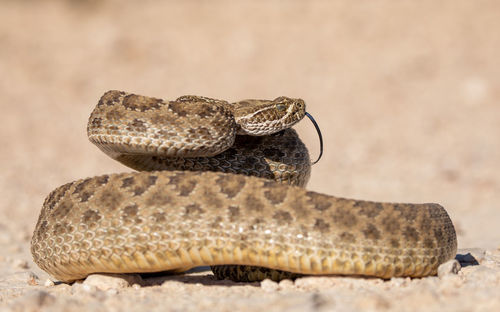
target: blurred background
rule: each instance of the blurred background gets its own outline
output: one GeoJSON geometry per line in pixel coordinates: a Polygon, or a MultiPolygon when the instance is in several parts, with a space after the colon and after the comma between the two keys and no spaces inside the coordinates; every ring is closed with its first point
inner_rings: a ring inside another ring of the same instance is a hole
{"type": "MultiPolygon", "coordinates": [[[[0,0],[0,218],[0,246],[16,243],[18,251],[26,251],[44,197],[54,188],[69,181],[99,174],[132,170],[114,162],[89,143],[86,137],[87,118],[101,95],[107,90],[116,89],[167,99],[187,94],[201,95],[233,101],[249,98],[273,99],[281,95],[303,98],[322,130],[325,141],[324,157],[314,168],[308,188],[328,194],[361,199],[412,202],[437,202],[446,207],[456,226],[459,236],[459,247],[500,247],[500,102],[500,2],[459,0],[385,1],[254,0],[170,1],[66,0],[28,1],[0,0]]],[[[314,159],[318,154],[318,139],[312,124],[306,120],[296,126],[314,159]]]]}

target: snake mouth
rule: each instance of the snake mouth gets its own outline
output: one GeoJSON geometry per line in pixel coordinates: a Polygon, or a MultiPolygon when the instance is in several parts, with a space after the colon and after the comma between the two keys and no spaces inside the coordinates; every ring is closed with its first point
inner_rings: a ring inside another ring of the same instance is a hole
{"type": "Polygon", "coordinates": [[[313,165],[317,163],[321,159],[323,152],[323,140],[321,132],[319,127],[314,118],[307,112],[305,112],[305,114],[311,121],[315,127],[315,128],[317,131],[320,143],[320,152],[318,157],[317,160],[311,163],[313,165]]]}

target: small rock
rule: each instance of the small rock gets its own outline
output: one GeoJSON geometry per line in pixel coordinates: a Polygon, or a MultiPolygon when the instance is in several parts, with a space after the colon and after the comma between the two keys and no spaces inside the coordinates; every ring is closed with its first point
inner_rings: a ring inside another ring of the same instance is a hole
{"type": "Polygon", "coordinates": [[[438,267],[438,277],[441,278],[448,275],[456,274],[460,271],[461,267],[460,263],[456,260],[454,259],[446,262],[442,264],[438,267]]]}
{"type": "Polygon", "coordinates": [[[267,292],[274,292],[278,290],[279,288],[279,284],[269,279],[264,279],[260,284],[262,289],[267,292]]]}
{"type": "Polygon", "coordinates": [[[135,282],[132,286],[132,288],[136,290],[141,288],[141,285],[136,283],[135,282]]]}
{"type": "Polygon", "coordinates": [[[279,288],[285,290],[287,290],[294,289],[294,285],[295,286],[293,281],[289,279],[285,279],[279,282],[279,288]]]}
{"type": "Polygon", "coordinates": [[[87,277],[83,283],[85,285],[89,285],[94,286],[101,290],[105,291],[113,288],[116,289],[121,289],[129,287],[134,284],[139,284],[143,283],[142,278],[137,274],[92,274],[87,277]]]}
{"type": "Polygon", "coordinates": [[[476,265],[482,263],[482,262],[485,258],[486,254],[486,250],[481,248],[467,248],[465,249],[459,249],[457,252],[456,258],[455,259],[459,261],[462,266],[471,265],[476,265]]]}
{"type": "Polygon", "coordinates": [[[394,286],[399,287],[406,286],[410,281],[411,283],[411,279],[409,278],[396,277],[392,277],[390,280],[391,286],[394,286]]]}
{"type": "Polygon", "coordinates": [[[89,293],[93,293],[97,292],[97,287],[93,285],[86,284],[79,282],[75,282],[72,286],[71,290],[72,294],[80,293],[82,292],[89,293]]]}
{"type": "Polygon", "coordinates": [[[45,283],[44,281],[44,286],[49,287],[53,286],[55,285],[53,281],[50,279],[46,279],[45,283]]]}
{"type": "Polygon", "coordinates": [[[473,255],[469,253],[466,254],[457,254],[455,258],[461,265],[462,267],[479,265],[479,263],[473,255]]]}

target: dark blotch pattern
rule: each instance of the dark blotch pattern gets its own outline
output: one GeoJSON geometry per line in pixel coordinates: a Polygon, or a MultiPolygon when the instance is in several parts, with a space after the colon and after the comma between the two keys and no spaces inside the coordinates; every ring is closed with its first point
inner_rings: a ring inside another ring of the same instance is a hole
{"type": "Polygon", "coordinates": [[[340,236],[340,238],[342,242],[355,243],[356,241],[355,236],[352,234],[348,232],[343,232],[340,236]]]}
{"type": "Polygon", "coordinates": [[[444,237],[443,231],[439,228],[435,228],[434,231],[434,236],[437,242],[438,241],[442,241],[444,237]]]}
{"type": "Polygon", "coordinates": [[[98,221],[102,218],[98,211],[90,209],[84,212],[82,216],[82,223],[87,224],[98,221]]]}
{"type": "Polygon", "coordinates": [[[217,216],[214,220],[214,221],[210,223],[210,226],[215,229],[221,228],[221,223],[223,222],[223,218],[221,216],[217,216]]]}
{"type": "Polygon", "coordinates": [[[127,188],[133,192],[134,196],[138,196],[143,194],[145,192],[152,186],[156,184],[157,176],[153,175],[148,175],[150,176],[137,176],[137,178],[141,180],[139,181],[135,181],[133,177],[129,177],[122,180],[122,184],[121,188],[127,188]]]}
{"type": "Polygon", "coordinates": [[[306,191],[306,195],[309,199],[309,203],[313,205],[315,210],[324,211],[331,207],[332,203],[330,198],[326,195],[312,192],[308,191],[307,193],[306,191]]]}
{"type": "Polygon", "coordinates": [[[96,184],[100,186],[100,185],[104,185],[104,184],[108,183],[109,179],[109,175],[101,175],[103,176],[96,177],[95,182],[96,180],[96,184]]]}
{"type": "Polygon", "coordinates": [[[66,233],[67,233],[68,228],[67,223],[57,223],[54,227],[53,231],[53,235],[62,235],[66,233]]]}
{"type": "Polygon", "coordinates": [[[244,200],[244,204],[246,208],[252,211],[258,211],[258,212],[262,211],[264,206],[263,205],[261,201],[256,197],[252,195],[248,195],[244,200]]]}
{"type": "Polygon", "coordinates": [[[173,197],[160,189],[158,189],[156,190],[150,194],[146,195],[148,196],[145,201],[146,206],[157,206],[161,207],[173,202],[173,197]]]}
{"type": "Polygon", "coordinates": [[[95,118],[94,118],[90,121],[89,126],[90,124],[90,128],[95,128],[93,129],[100,128],[102,125],[102,118],[97,117],[95,118]]]}
{"type": "Polygon", "coordinates": [[[180,117],[185,117],[187,116],[189,112],[186,108],[186,107],[184,103],[174,102],[170,102],[168,108],[169,106],[169,109],[180,117]]]}
{"type": "Polygon", "coordinates": [[[200,214],[204,213],[204,210],[199,206],[201,205],[194,203],[196,204],[191,204],[185,207],[185,214],[187,215],[196,214],[200,214]]]}
{"type": "Polygon", "coordinates": [[[271,204],[276,205],[281,203],[285,200],[287,193],[287,187],[282,186],[275,183],[275,187],[273,187],[265,191],[264,194],[265,197],[271,204]]]}
{"type": "Polygon", "coordinates": [[[50,193],[45,200],[44,205],[44,206],[48,208],[49,211],[53,209],[54,207],[70,188],[73,184],[74,183],[68,183],[58,188],[50,193]]]}
{"type": "Polygon", "coordinates": [[[167,219],[164,212],[157,212],[153,214],[152,215],[153,218],[155,223],[164,223],[167,219]]]}
{"type": "Polygon", "coordinates": [[[281,210],[279,210],[274,213],[273,218],[279,225],[288,224],[292,221],[293,218],[289,212],[281,210]]]}
{"type": "Polygon", "coordinates": [[[127,124],[127,130],[132,131],[143,132],[147,132],[147,128],[145,122],[141,120],[136,118],[131,122],[127,124]]]}
{"type": "Polygon", "coordinates": [[[86,202],[94,193],[94,189],[92,184],[91,186],[92,179],[88,178],[77,184],[73,192],[73,194],[79,198],[81,203],[82,202],[86,202]]]}
{"type": "Polygon", "coordinates": [[[53,212],[53,213],[57,220],[58,219],[64,218],[71,210],[73,206],[71,201],[70,200],[66,198],[67,199],[63,199],[55,208],[53,212]]]}
{"type": "Polygon", "coordinates": [[[180,196],[187,196],[193,191],[196,186],[196,181],[187,176],[183,173],[177,173],[176,175],[169,177],[169,181],[168,184],[174,185],[176,190],[180,196]]]}
{"type": "Polygon", "coordinates": [[[246,181],[244,177],[240,175],[221,175],[216,179],[216,183],[220,188],[221,192],[225,194],[228,198],[232,198],[234,197],[242,190],[246,183],[246,181]]]}
{"type": "Polygon", "coordinates": [[[416,243],[419,239],[419,235],[415,228],[414,228],[410,226],[406,226],[406,227],[402,233],[406,240],[411,242],[416,243]]]}
{"type": "Polygon", "coordinates": [[[121,215],[125,218],[132,218],[136,216],[138,212],[138,206],[135,204],[127,206],[123,209],[123,214],[121,215]]]}
{"type": "Polygon", "coordinates": [[[116,105],[114,104],[118,103],[120,97],[126,94],[126,93],[122,91],[110,90],[111,91],[107,91],[100,99],[97,105],[98,106],[106,105],[109,106],[116,105]]]}
{"type": "Polygon", "coordinates": [[[231,206],[228,208],[229,212],[229,216],[230,222],[234,222],[236,220],[240,217],[240,211],[239,207],[235,206],[231,206]]]}
{"type": "Polygon", "coordinates": [[[315,220],[314,229],[318,230],[323,233],[329,231],[330,225],[330,224],[326,222],[322,219],[317,219],[315,220]]]}
{"type": "Polygon", "coordinates": [[[372,224],[371,223],[367,225],[367,226],[363,231],[363,233],[366,239],[375,240],[376,240],[380,239],[381,235],[379,230],[372,224]]]}
{"type": "Polygon", "coordinates": [[[349,228],[353,226],[357,223],[357,218],[355,214],[349,209],[345,207],[341,206],[339,206],[332,215],[332,217],[335,222],[335,224],[345,227],[349,228]]]}
{"type": "Polygon", "coordinates": [[[383,226],[385,231],[393,235],[397,235],[400,229],[400,224],[398,220],[398,219],[395,218],[390,216],[387,216],[381,220],[382,226],[383,226]]]}
{"type": "Polygon", "coordinates": [[[127,188],[134,184],[134,178],[132,177],[128,177],[124,179],[123,178],[121,188],[127,188]]]}
{"type": "Polygon", "coordinates": [[[425,238],[423,242],[424,247],[427,248],[434,248],[436,247],[433,239],[429,238],[425,238]]]}
{"type": "Polygon", "coordinates": [[[100,195],[96,202],[96,206],[105,208],[106,209],[110,211],[113,211],[117,209],[121,204],[123,200],[124,199],[122,194],[117,192],[115,192],[112,190],[104,190],[100,195]]]}
{"type": "MultiPolygon", "coordinates": [[[[122,119],[124,116],[124,114],[117,109],[112,109],[106,113],[106,119],[113,121],[116,121],[122,119]]],[[[109,127],[109,129],[114,129],[116,128],[109,127]]]]}
{"type": "Polygon", "coordinates": [[[359,214],[367,216],[369,218],[373,218],[379,215],[380,213],[383,209],[383,207],[381,203],[377,203],[371,202],[370,203],[357,201],[354,205],[355,208],[358,208],[359,214]]]}
{"type": "Polygon", "coordinates": [[[206,104],[202,104],[204,105],[199,106],[197,111],[198,115],[202,118],[208,118],[214,116],[217,112],[216,108],[212,105],[206,104]]]}
{"type": "Polygon", "coordinates": [[[137,110],[143,112],[153,109],[159,109],[163,101],[160,99],[138,95],[132,94],[128,94],[123,98],[122,105],[126,108],[132,110],[137,110]]]}
{"type": "Polygon", "coordinates": [[[395,211],[399,211],[401,213],[401,217],[405,219],[407,222],[411,222],[415,221],[418,215],[418,210],[412,207],[408,207],[407,205],[403,204],[393,204],[394,208],[395,211]]]}
{"type": "Polygon", "coordinates": [[[398,248],[400,247],[400,243],[398,239],[393,239],[395,238],[389,240],[391,241],[389,242],[392,248],[398,248]]]}

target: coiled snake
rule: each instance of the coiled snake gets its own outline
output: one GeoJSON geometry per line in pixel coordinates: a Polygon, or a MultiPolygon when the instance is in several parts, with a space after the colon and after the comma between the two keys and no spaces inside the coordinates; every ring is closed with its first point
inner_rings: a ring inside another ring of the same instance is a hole
{"type": "MultiPolygon", "coordinates": [[[[372,202],[340,198],[304,190],[310,171],[310,162],[307,150],[291,126],[304,117],[306,104],[301,100],[281,97],[272,101],[250,100],[233,103],[203,97],[185,96],[172,102],[111,90],[103,95],[90,117],[87,130],[90,140],[111,157],[141,172],[104,175],[71,182],[52,191],[45,200],[32,239],[31,251],[35,262],[44,270],[59,280],[69,282],[96,272],[119,273],[182,270],[200,265],[249,265],[303,274],[331,274],[372,276],[384,278],[395,276],[417,277],[436,274],[438,265],[453,257],[457,247],[455,229],[446,211],[439,204],[405,204],[372,202]]],[[[228,274],[232,279],[252,280],[257,278],[239,275],[232,266],[214,271],[219,275],[228,274]]]]}

